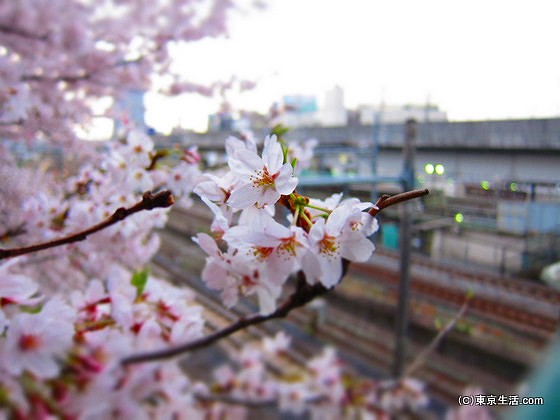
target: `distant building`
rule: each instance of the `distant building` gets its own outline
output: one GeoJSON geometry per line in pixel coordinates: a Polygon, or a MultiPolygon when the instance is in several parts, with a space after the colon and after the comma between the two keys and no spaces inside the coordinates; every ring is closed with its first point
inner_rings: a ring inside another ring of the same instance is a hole
{"type": "MultiPolygon", "coordinates": [[[[145,91],[139,90],[129,90],[117,101],[116,106],[117,114],[122,120],[133,124],[137,128],[143,130],[147,129],[145,121],[145,108],[144,101],[145,91]]],[[[117,130],[121,125],[121,121],[117,120],[116,125],[117,130]]]]}
{"type": "Polygon", "coordinates": [[[210,132],[229,131],[233,131],[234,119],[231,113],[227,111],[222,111],[217,113],[216,113],[209,116],[208,125],[208,131],[210,132]]]}
{"type": "Polygon", "coordinates": [[[243,132],[252,129],[261,129],[267,127],[267,118],[263,115],[257,112],[249,111],[231,112],[226,110],[215,113],[208,116],[208,132],[233,131],[243,132]]]}
{"type": "Polygon", "coordinates": [[[388,124],[403,123],[407,120],[412,118],[420,122],[440,122],[447,121],[447,116],[445,112],[440,110],[437,106],[429,104],[425,105],[410,105],[389,106],[385,105],[376,106],[372,105],[365,105],[358,107],[359,120],[362,125],[371,125],[375,123],[388,124]]]}
{"type": "Polygon", "coordinates": [[[252,111],[240,111],[240,119],[247,122],[248,128],[257,129],[263,129],[268,127],[268,117],[258,112],[252,111]]]}
{"type": "Polygon", "coordinates": [[[347,111],[344,105],[344,90],[339,86],[335,86],[335,87],[326,92],[323,104],[319,111],[319,125],[329,127],[340,126],[346,126],[348,123],[348,116],[347,111]]]}
{"type": "Polygon", "coordinates": [[[285,95],[282,99],[281,103],[274,103],[271,109],[272,125],[281,124],[285,126],[293,128],[311,126],[317,126],[317,102],[315,96],[301,95],[285,95]]]}

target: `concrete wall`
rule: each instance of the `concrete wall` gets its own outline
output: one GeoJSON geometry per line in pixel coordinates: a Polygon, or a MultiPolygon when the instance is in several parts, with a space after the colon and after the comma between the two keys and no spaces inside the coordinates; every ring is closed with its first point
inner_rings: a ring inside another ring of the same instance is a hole
{"type": "Polygon", "coordinates": [[[451,258],[466,263],[473,263],[489,267],[495,270],[510,273],[517,273],[523,269],[525,244],[522,238],[517,239],[513,238],[506,240],[502,237],[496,235],[480,233],[468,232],[458,235],[452,232],[440,231],[433,231],[431,255],[436,260],[451,258]]]}

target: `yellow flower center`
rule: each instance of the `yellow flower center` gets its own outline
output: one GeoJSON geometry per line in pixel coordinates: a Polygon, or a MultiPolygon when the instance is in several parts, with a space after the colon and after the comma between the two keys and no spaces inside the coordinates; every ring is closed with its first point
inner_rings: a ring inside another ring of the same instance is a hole
{"type": "Polygon", "coordinates": [[[336,242],[336,238],[330,235],[326,234],[325,234],[323,238],[319,243],[320,247],[320,253],[326,256],[334,256],[337,252],[339,247],[336,242]]]}
{"type": "Polygon", "coordinates": [[[254,187],[259,188],[259,187],[270,188],[274,187],[275,183],[275,179],[277,178],[278,174],[271,175],[268,170],[268,169],[265,165],[261,170],[255,171],[256,175],[250,177],[254,187]]]}
{"type": "Polygon", "coordinates": [[[274,248],[270,247],[253,246],[253,255],[258,259],[261,261],[265,260],[274,250],[274,248]]]}
{"type": "Polygon", "coordinates": [[[291,256],[295,256],[297,251],[297,247],[302,245],[301,244],[301,243],[296,240],[295,234],[293,234],[293,235],[287,238],[283,238],[282,237],[280,246],[278,248],[279,252],[283,252],[293,255],[291,256]]]}

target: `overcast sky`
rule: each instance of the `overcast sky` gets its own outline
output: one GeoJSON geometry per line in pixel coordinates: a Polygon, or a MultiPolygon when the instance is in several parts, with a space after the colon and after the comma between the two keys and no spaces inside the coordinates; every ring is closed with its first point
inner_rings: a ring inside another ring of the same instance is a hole
{"type": "MultiPolygon", "coordinates": [[[[201,41],[184,47],[177,56],[177,67],[194,81],[203,83],[218,79],[226,80],[233,74],[240,78],[254,80],[259,84],[255,90],[229,97],[236,108],[265,111],[285,94],[315,94],[320,104],[324,91],[337,85],[344,88],[346,107],[353,108],[361,104],[405,104],[410,103],[425,104],[428,100],[448,113],[449,119],[460,120],[541,117],[560,115],[560,2],[539,0],[528,1],[476,0],[465,1],[443,0],[270,0],[268,10],[248,13],[237,13],[231,21],[229,39],[201,41]]],[[[156,123],[162,126],[179,123],[192,127],[200,126],[207,113],[215,111],[218,101],[190,98],[170,105],[156,104],[168,120],[158,118],[156,123]]],[[[155,124],[154,113],[150,113],[148,122],[155,124]]]]}

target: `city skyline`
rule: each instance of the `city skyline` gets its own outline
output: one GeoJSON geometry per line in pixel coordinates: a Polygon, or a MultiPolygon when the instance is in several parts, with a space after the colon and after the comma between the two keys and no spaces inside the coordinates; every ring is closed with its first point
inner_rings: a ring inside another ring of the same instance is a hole
{"type": "MultiPolygon", "coordinates": [[[[554,53],[560,29],[555,22],[560,6],[551,1],[521,2],[483,2],[479,0],[463,4],[438,0],[419,2],[401,0],[392,2],[352,0],[346,2],[305,0],[270,1],[268,10],[239,13],[232,19],[229,39],[210,40],[178,48],[176,69],[200,83],[229,79],[233,75],[244,80],[254,80],[258,85],[254,90],[228,96],[234,108],[265,112],[272,103],[289,94],[314,95],[321,101],[323,93],[337,84],[344,89],[346,107],[352,109],[361,104],[434,104],[446,112],[451,120],[469,120],[547,117],[560,115],[560,57],[554,53]]],[[[194,121],[217,110],[220,100],[195,97],[164,102],[148,95],[148,124],[195,126],[194,121]],[[167,117],[167,121],[155,114],[154,108],[167,117]]]]}

